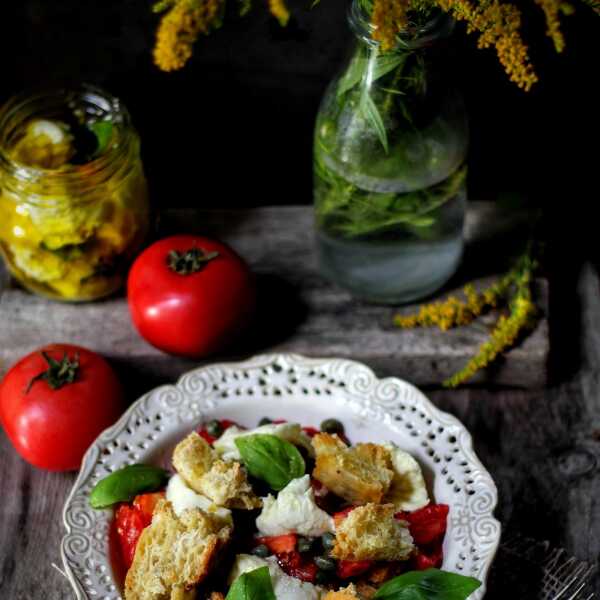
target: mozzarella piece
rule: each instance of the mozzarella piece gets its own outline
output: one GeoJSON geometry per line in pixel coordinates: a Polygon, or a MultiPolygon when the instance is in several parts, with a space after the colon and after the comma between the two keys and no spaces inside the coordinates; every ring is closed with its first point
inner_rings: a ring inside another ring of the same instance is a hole
{"type": "Polygon", "coordinates": [[[396,509],[400,511],[413,511],[425,506],[430,502],[425,481],[420,467],[417,461],[408,453],[390,443],[382,444],[389,451],[394,471],[394,476],[389,490],[383,500],[394,504],[396,509]]]}
{"type": "Polygon", "coordinates": [[[189,488],[181,476],[176,473],[169,481],[166,493],[166,499],[172,504],[175,515],[180,516],[185,509],[198,508],[209,514],[213,514],[225,521],[233,523],[231,511],[225,508],[217,506],[213,501],[189,488]]]}
{"type": "Polygon", "coordinates": [[[256,520],[256,525],[260,533],[267,536],[280,535],[293,532],[301,535],[313,537],[321,536],[326,532],[334,532],[334,519],[317,506],[309,475],[304,476],[293,480],[278,494],[276,498],[270,495],[263,499],[263,510],[256,520]]]}
{"type": "Polygon", "coordinates": [[[57,124],[51,121],[40,119],[33,122],[30,126],[30,134],[35,137],[44,135],[49,138],[52,144],[59,144],[65,140],[65,134],[62,128],[57,124]]]}
{"type": "Polygon", "coordinates": [[[295,445],[301,446],[307,450],[311,456],[314,454],[309,436],[305,434],[300,425],[296,423],[282,423],[280,424],[268,424],[249,430],[243,430],[235,426],[230,427],[213,443],[213,447],[222,458],[226,460],[241,460],[241,456],[234,441],[240,437],[257,434],[264,434],[273,435],[289,442],[295,445]]]}
{"type": "Polygon", "coordinates": [[[243,574],[265,566],[269,568],[274,592],[277,600],[319,600],[322,596],[322,589],[310,583],[299,580],[286,574],[278,565],[276,557],[270,557],[267,559],[260,558],[252,555],[242,554],[237,556],[228,580],[230,585],[239,577],[243,574]]]}

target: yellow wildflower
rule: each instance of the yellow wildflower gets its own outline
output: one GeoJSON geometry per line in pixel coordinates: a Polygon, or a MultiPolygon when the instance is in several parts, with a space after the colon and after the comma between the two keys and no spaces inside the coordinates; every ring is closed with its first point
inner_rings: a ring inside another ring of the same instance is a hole
{"type": "Polygon", "coordinates": [[[553,41],[556,51],[560,53],[564,50],[565,44],[564,37],[560,28],[560,14],[571,14],[573,10],[572,5],[567,4],[562,0],[535,0],[536,4],[541,7],[545,16],[547,27],[547,34],[553,41]]]}
{"type": "Polygon", "coordinates": [[[154,55],[155,64],[164,71],[171,71],[181,69],[192,55],[193,45],[201,33],[207,34],[214,26],[218,25],[223,6],[225,0],[178,0],[163,17],[158,29],[154,55]]]}
{"type": "Polygon", "coordinates": [[[436,326],[445,331],[453,327],[467,325],[486,310],[496,307],[504,294],[512,283],[513,277],[512,272],[499,281],[480,292],[476,291],[473,285],[469,284],[463,289],[467,301],[461,301],[455,296],[450,296],[445,300],[427,304],[421,306],[418,313],[410,315],[396,315],[393,323],[402,328],[413,328],[419,326],[436,326]]]}
{"type": "Polygon", "coordinates": [[[505,350],[513,345],[524,331],[535,324],[536,308],[532,300],[531,284],[535,265],[528,250],[517,262],[516,266],[494,284],[479,292],[471,285],[467,285],[464,289],[465,300],[460,300],[453,295],[444,300],[420,306],[418,313],[404,316],[398,314],[393,321],[398,327],[409,328],[420,326],[436,326],[444,331],[453,327],[469,324],[484,312],[506,301],[507,294],[512,291],[512,298],[510,302],[511,311],[509,316],[500,316],[488,342],[482,345],[477,355],[469,361],[463,369],[444,382],[445,387],[456,387],[471,377],[479,370],[490,364],[505,350]]]}
{"type": "Polygon", "coordinates": [[[396,44],[397,36],[404,28],[407,22],[407,14],[408,4],[406,0],[375,0],[371,20],[374,30],[373,35],[373,39],[381,43],[381,47],[384,52],[391,50],[396,44]]]}
{"type": "Polygon", "coordinates": [[[449,13],[457,20],[466,21],[468,32],[479,32],[478,46],[482,48],[495,47],[499,59],[510,79],[520,87],[528,91],[537,80],[528,56],[528,50],[520,35],[521,19],[521,11],[515,6],[508,3],[502,3],[498,0],[492,0],[476,5],[468,0],[436,0],[441,9],[449,13]]]}
{"type": "Polygon", "coordinates": [[[507,316],[501,316],[491,334],[491,339],[482,345],[477,355],[471,359],[463,369],[444,382],[444,387],[456,387],[472,377],[478,371],[488,366],[503,352],[514,345],[522,333],[533,326],[537,310],[528,293],[514,299],[511,314],[507,316]]]}
{"type": "Polygon", "coordinates": [[[289,22],[290,14],[285,2],[285,0],[268,0],[268,4],[271,15],[275,17],[279,21],[280,25],[285,26],[289,22]]]}

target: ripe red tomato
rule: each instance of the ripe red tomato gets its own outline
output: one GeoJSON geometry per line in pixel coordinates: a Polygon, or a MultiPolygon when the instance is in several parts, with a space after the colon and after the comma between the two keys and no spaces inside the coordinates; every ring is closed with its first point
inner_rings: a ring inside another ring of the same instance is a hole
{"type": "Polygon", "coordinates": [[[0,421],[17,452],[27,461],[37,467],[55,471],[75,470],[79,468],[84,453],[99,434],[119,417],[124,407],[123,392],[115,373],[102,357],[84,348],[62,344],[54,344],[42,348],[24,357],[9,370],[0,384],[0,421]]]}
{"type": "Polygon", "coordinates": [[[178,235],[158,241],[145,250],[134,262],[128,278],[128,299],[132,319],[139,332],[149,343],[168,353],[195,358],[205,356],[221,349],[229,343],[247,322],[255,304],[255,290],[252,275],[243,260],[232,250],[222,243],[199,236],[178,235]]]}

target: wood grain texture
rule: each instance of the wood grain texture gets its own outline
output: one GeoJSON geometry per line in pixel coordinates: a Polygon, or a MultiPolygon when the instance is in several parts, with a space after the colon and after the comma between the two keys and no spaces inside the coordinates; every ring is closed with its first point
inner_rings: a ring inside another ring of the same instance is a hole
{"type": "MultiPolygon", "coordinates": [[[[564,547],[579,558],[596,563],[600,550],[600,437],[600,299],[597,273],[587,266],[582,274],[577,292],[581,311],[568,317],[571,326],[581,330],[578,348],[566,347],[564,353],[581,352],[580,369],[574,377],[558,386],[543,391],[466,389],[455,391],[431,391],[429,396],[437,406],[454,414],[463,421],[473,434],[476,450],[498,485],[500,500],[497,514],[503,524],[505,536],[520,534],[564,547]]],[[[0,434],[0,479],[4,493],[0,508],[0,598],[15,600],[65,600],[72,597],[65,581],[50,565],[58,559],[58,548],[62,532],[61,517],[62,506],[75,476],[39,472],[29,467],[16,456],[4,434],[0,434]]],[[[522,599],[537,600],[542,583],[527,571],[518,573],[505,565],[501,556],[493,568],[488,600],[505,600],[507,591],[517,592],[522,599]]],[[[596,580],[595,588],[600,594],[600,586],[596,580]]]]}
{"type": "MultiPolygon", "coordinates": [[[[396,309],[371,305],[354,300],[349,293],[323,279],[319,274],[313,244],[312,208],[308,207],[267,207],[240,211],[167,211],[160,222],[163,232],[186,230],[205,233],[225,240],[247,259],[257,275],[259,295],[259,311],[253,327],[233,351],[215,359],[239,357],[263,351],[284,351],[316,356],[340,356],[367,362],[383,374],[404,377],[420,385],[436,385],[461,368],[485,341],[497,315],[490,314],[469,326],[445,332],[432,328],[399,331],[391,322],[396,309]]],[[[168,356],[149,346],[134,332],[124,298],[118,297],[101,302],[77,305],[53,303],[8,285],[0,297],[0,374],[19,357],[46,343],[66,340],[93,348],[144,378],[172,378],[197,363],[168,356]]],[[[494,246],[506,231],[514,232],[515,220],[524,216],[501,212],[490,203],[474,203],[467,220],[466,235],[469,243],[465,269],[455,278],[446,291],[462,287],[465,278],[476,277],[479,285],[485,285],[494,271],[494,257],[485,244],[494,246]],[[488,256],[485,270],[468,257],[488,256]]],[[[534,331],[492,368],[478,375],[474,382],[529,387],[542,387],[547,380],[548,340],[548,320],[545,314],[534,331]]],[[[538,285],[539,304],[547,311],[547,286],[543,280],[538,285]]]]}

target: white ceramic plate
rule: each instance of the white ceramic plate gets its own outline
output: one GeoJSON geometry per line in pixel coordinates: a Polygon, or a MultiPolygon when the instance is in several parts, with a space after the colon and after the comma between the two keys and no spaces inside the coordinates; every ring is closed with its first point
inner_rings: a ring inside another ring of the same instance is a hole
{"type": "Polygon", "coordinates": [[[378,379],[368,367],[349,360],[305,358],[297,355],[280,354],[258,356],[245,362],[222,364],[199,368],[183,376],[176,385],[157,388],[136,401],[115,425],[102,433],[86,453],[80,473],[65,505],[63,516],[66,533],[61,542],[61,553],[65,571],[78,600],[119,600],[121,596],[109,557],[108,536],[112,510],[98,511],[89,508],[89,492],[98,480],[125,465],[139,462],[161,464],[168,460],[172,446],[200,422],[214,418],[229,418],[249,427],[255,426],[261,417],[280,418],[316,426],[325,418],[334,417],[342,420],[351,441],[393,441],[417,458],[422,466],[433,498],[450,506],[447,535],[445,539],[443,569],[475,577],[484,583],[468,600],[480,600],[485,592],[485,581],[500,539],[500,523],[492,516],[497,500],[496,485],[473,452],[471,435],[456,418],[440,411],[415,387],[397,378],[378,379]]]}

